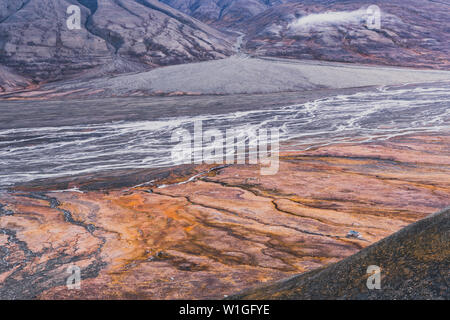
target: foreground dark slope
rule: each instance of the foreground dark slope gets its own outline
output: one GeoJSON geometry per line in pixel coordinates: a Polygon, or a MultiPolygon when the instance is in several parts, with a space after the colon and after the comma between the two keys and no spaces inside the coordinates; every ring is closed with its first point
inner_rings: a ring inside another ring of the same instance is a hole
{"type": "MultiPolygon", "coordinates": [[[[232,45],[227,37],[210,27],[155,0],[106,0],[102,1],[92,0],[63,0],[59,1],[45,0],[13,1],[9,0],[0,0],[0,65],[7,67],[8,72],[15,74],[18,79],[22,76],[35,82],[45,82],[77,76],[82,77],[146,70],[157,66],[215,59],[231,54],[232,45]],[[69,30],[65,23],[69,15],[65,12],[70,5],[78,5],[81,9],[82,30],[69,30]]],[[[11,88],[12,83],[7,83],[0,78],[0,92],[11,88]]],[[[16,81],[19,86],[24,82],[16,81]]]]}
{"type": "Polygon", "coordinates": [[[450,299],[450,208],[411,225],[350,257],[328,267],[315,270],[277,283],[248,290],[234,296],[230,299],[450,299]],[[366,271],[369,265],[378,265],[381,269],[381,290],[369,290],[366,286],[367,276],[366,271]]]}

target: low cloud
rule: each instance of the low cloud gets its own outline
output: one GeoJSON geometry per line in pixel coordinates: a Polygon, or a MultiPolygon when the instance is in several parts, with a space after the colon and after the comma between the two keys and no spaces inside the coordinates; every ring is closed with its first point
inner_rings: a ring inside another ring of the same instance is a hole
{"type": "Polygon", "coordinates": [[[365,20],[367,16],[367,12],[363,9],[352,11],[347,11],[331,12],[316,14],[311,14],[300,18],[293,22],[289,24],[289,28],[294,30],[299,29],[308,29],[316,26],[333,25],[338,25],[355,24],[360,23],[365,20]]]}

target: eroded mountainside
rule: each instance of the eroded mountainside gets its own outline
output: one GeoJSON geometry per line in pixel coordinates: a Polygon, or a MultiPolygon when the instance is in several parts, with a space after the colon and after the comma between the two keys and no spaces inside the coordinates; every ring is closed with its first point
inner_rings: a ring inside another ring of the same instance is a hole
{"type": "Polygon", "coordinates": [[[237,22],[246,20],[264,11],[272,6],[284,3],[287,0],[161,0],[165,3],[204,22],[211,23],[218,25],[231,27],[237,22]]]}
{"type": "Polygon", "coordinates": [[[244,45],[247,52],[256,55],[266,55],[280,57],[391,65],[414,67],[427,67],[449,69],[450,44],[449,30],[450,10],[450,1],[446,0],[437,1],[365,0],[283,0],[273,1],[253,0],[249,1],[239,0],[193,0],[189,1],[171,0],[163,0],[168,4],[219,28],[240,30],[246,34],[244,45]],[[377,5],[380,9],[381,24],[379,29],[368,25],[367,7],[377,5]]]}
{"type": "MultiPolygon", "coordinates": [[[[228,38],[214,29],[157,1],[151,0],[128,1],[120,0],[75,0],[36,0],[20,1],[0,0],[0,64],[7,66],[9,71],[36,82],[49,81],[75,76],[95,76],[125,72],[146,70],[157,66],[221,58],[231,53],[232,45],[228,38]],[[81,22],[82,26],[80,30],[69,30],[65,22],[68,18],[67,9],[70,5],[78,5],[81,10],[81,22]]],[[[0,90],[9,89],[2,80],[0,90]]]]}
{"type": "Polygon", "coordinates": [[[409,67],[429,67],[443,69],[448,69],[450,65],[449,58],[450,54],[449,35],[450,6],[447,2],[419,1],[334,1],[330,4],[321,4],[313,5],[301,3],[288,4],[272,8],[253,18],[250,24],[241,26],[247,29],[247,50],[254,54],[294,58],[404,66],[409,67]],[[380,29],[367,24],[367,7],[375,3],[381,10],[380,29]]]}
{"type": "MultiPolygon", "coordinates": [[[[246,55],[342,62],[422,68],[450,69],[450,31],[448,22],[450,18],[450,0],[430,1],[370,0],[270,0],[162,0],[77,0],[34,0],[22,1],[0,0],[0,92],[29,87],[34,84],[72,78],[103,78],[122,73],[147,71],[155,67],[224,58],[238,52],[246,55]],[[81,30],[69,30],[65,22],[69,16],[66,9],[71,5],[78,5],[81,9],[81,30]],[[380,28],[368,24],[367,7],[377,5],[381,11],[380,28]]],[[[229,69],[221,69],[214,72],[225,74],[229,69]]],[[[289,79],[289,75],[282,75],[282,79],[289,79]]]]}

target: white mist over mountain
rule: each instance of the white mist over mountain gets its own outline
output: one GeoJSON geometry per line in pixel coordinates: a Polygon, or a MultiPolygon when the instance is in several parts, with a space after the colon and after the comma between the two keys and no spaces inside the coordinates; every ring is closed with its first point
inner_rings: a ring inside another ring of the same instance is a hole
{"type": "Polygon", "coordinates": [[[345,11],[329,12],[317,14],[312,14],[302,17],[291,23],[288,26],[290,30],[307,29],[312,28],[317,26],[332,25],[343,25],[363,23],[366,21],[367,16],[367,12],[364,8],[352,11],[345,11]]]}

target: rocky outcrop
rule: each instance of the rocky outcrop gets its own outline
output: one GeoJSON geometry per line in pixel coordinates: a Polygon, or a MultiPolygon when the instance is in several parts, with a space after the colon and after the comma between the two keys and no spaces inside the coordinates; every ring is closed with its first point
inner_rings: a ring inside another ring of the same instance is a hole
{"type": "Polygon", "coordinates": [[[5,10],[1,12],[0,29],[0,63],[26,78],[38,82],[46,82],[71,77],[90,77],[108,74],[147,70],[157,66],[222,58],[232,52],[232,45],[223,34],[157,1],[151,0],[134,1],[108,0],[101,1],[93,0],[64,0],[60,1],[40,0],[31,0],[20,3],[2,0],[0,4],[5,10]],[[71,4],[81,7],[81,29],[70,30],[66,24],[68,18],[67,9],[71,4]]]}

